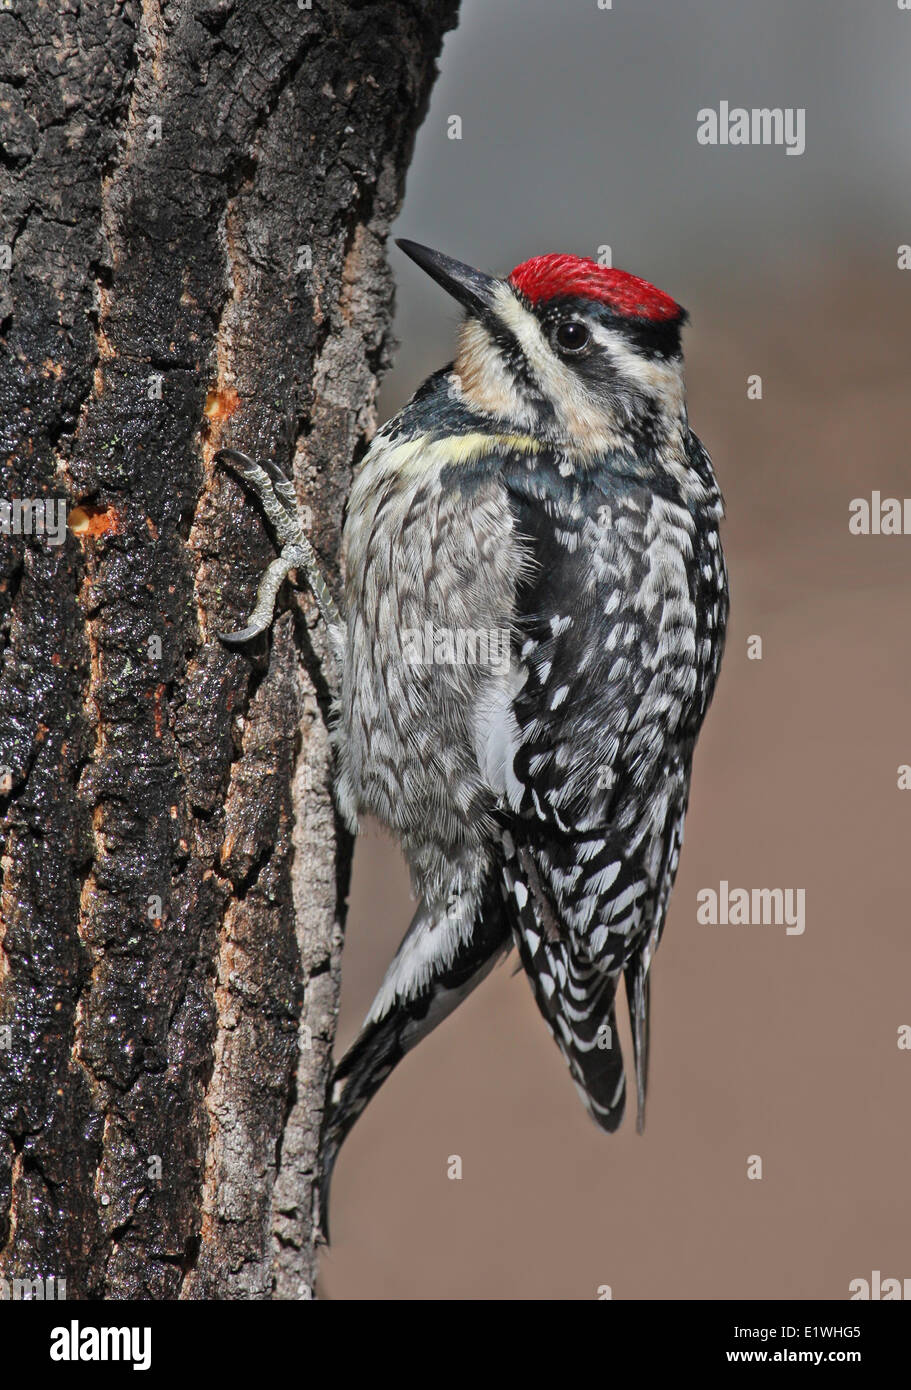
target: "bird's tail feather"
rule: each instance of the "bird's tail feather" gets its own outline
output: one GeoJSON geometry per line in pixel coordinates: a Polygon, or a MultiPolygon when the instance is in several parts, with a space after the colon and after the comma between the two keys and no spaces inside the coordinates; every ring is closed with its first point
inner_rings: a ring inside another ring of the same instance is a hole
{"type": "Polygon", "coordinates": [[[600,1128],[613,1133],[621,1123],[625,1106],[625,1083],[623,1057],[617,1032],[614,999],[622,969],[604,970],[574,951],[566,933],[560,928],[556,914],[526,854],[507,858],[503,866],[507,903],[521,959],[532,986],[539,1009],[566,1062],[583,1103],[600,1128]]]}
{"type": "Polygon", "coordinates": [[[638,954],[626,965],[624,974],[633,1045],[633,1054],[637,1087],[637,1132],[641,1134],[644,1130],[649,1058],[649,1032],[650,1010],[648,969],[643,963],[642,956],[638,954]]]}
{"type": "Polygon", "coordinates": [[[402,1021],[397,1010],[377,1022],[367,1025],[333,1071],[326,1111],[327,1116],[321,1137],[318,1224],[324,1240],[329,1243],[329,1202],[331,1178],[338,1152],[348,1133],[372,1097],[406,1052],[401,1041],[402,1021]]]}
{"type": "Polygon", "coordinates": [[[478,910],[479,919],[467,941],[457,940],[444,957],[428,964],[428,951],[420,949],[421,933],[429,936],[444,924],[422,903],[392,964],[366,1024],[332,1073],[321,1142],[318,1223],[324,1240],[329,1241],[328,1213],[331,1176],[341,1145],[370,1100],[404,1055],[448,1016],[481,981],[512,944],[498,885],[491,885],[478,910]],[[402,963],[412,958],[421,960],[421,981],[409,990],[402,963]]]}

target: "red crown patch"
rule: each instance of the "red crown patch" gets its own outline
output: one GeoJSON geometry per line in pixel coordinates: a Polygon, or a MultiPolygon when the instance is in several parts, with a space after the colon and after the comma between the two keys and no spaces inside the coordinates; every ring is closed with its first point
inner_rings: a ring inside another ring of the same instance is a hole
{"type": "Polygon", "coordinates": [[[592,259],[565,254],[546,254],[526,261],[515,268],[509,276],[509,282],[534,304],[559,297],[580,297],[603,302],[620,314],[656,322],[673,320],[681,316],[682,308],[675,300],[643,279],[618,269],[601,266],[592,259]]]}

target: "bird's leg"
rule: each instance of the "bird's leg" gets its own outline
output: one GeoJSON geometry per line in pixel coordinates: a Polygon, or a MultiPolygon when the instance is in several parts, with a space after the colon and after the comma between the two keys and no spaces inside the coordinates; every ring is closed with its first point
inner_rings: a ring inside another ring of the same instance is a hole
{"type": "Polygon", "coordinates": [[[331,629],[341,625],[341,617],[313,547],[306,535],[297,508],[297,501],[292,484],[275,463],[268,461],[261,465],[239,451],[227,449],[217,452],[214,459],[231,467],[255,492],[276,532],[281,546],[280,555],[270,563],[260,583],[256,604],[245,628],[233,633],[218,633],[222,641],[232,644],[243,643],[267,630],[272,623],[276,596],[285,577],[293,569],[303,570],[324,620],[331,629]]]}

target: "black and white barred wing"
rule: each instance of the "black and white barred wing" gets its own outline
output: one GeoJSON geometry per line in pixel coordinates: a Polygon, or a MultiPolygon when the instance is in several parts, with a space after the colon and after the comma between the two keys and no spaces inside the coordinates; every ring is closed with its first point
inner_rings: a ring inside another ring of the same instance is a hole
{"type": "Polygon", "coordinates": [[[542,860],[550,856],[533,855],[526,843],[518,845],[514,853],[505,855],[503,870],[507,914],[511,922],[522,963],[532,985],[540,1011],[564,1057],[583,1101],[598,1124],[607,1131],[616,1129],[622,1118],[625,1100],[624,1066],[617,1036],[614,1003],[622,966],[612,966],[589,951],[583,938],[568,932],[558,918],[563,906],[541,872],[542,860]]]}
{"type": "Polygon", "coordinates": [[[570,507],[520,489],[512,498],[518,533],[526,538],[535,562],[517,594],[516,662],[522,678],[512,700],[511,771],[503,849],[506,901],[520,952],[540,1007],[595,1121],[613,1131],[622,1119],[626,1088],[613,1004],[621,974],[625,975],[632,1020],[640,1120],[645,1091],[648,1020],[647,970],[685,803],[689,756],[677,743],[680,703],[673,697],[675,637],[671,626],[677,619],[667,594],[677,576],[654,570],[668,565],[667,537],[649,554],[650,528],[657,530],[652,497],[614,496],[591,488],[570,507]]]}

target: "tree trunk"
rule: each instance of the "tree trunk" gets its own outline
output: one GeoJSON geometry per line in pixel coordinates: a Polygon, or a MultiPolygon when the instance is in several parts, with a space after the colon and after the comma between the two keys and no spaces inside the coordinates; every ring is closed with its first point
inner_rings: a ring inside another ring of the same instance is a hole
{"type": "Polygon", "coordinates": [[[311,536],[332,578],[350,469],[372,428],[376,374],[385,363],[391,292],[383,245],[455,0],[369,5],[328,0],[134,0],[90,6],[74,0],[0,1],[0,522],[0,738],[0,1277],[66,1280],[67,1298],[308,1298],[316,1275],[311,1185],[337,1005],[339,949],[351,847],[332,810],[325,635],[309,592],[289,596],[270,638],[233,652],[215,634],[242,625],[274,547],[259,506],[211,458],[226,444],[293,466],[299,501],[311,509],[311,536]],[[69,526],[59,537],[54,499],[66,499],[69,526]]]}

